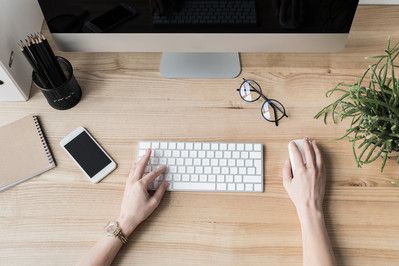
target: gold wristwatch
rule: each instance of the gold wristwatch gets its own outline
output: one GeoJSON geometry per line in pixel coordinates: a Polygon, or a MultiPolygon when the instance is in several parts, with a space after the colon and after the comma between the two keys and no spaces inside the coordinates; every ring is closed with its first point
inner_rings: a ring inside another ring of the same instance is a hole
{"type": "Polygon", "coordinates": [[[122,244],[126,244],[127,243],[127,239],[125,235],[123,233],[120,227],[119,228],[119,223],[116,221],[112,221],[108,223],[105,228],[107,235],[110,236],[118,238],[122,243],[122,244]]]}

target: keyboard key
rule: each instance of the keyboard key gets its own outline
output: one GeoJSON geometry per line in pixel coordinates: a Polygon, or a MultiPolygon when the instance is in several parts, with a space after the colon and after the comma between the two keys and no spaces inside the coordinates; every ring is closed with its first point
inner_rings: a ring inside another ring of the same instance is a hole
{"type": "Polygon", "coordinates": [[[199,175],[195,174],[193,175],[191,175],[191,181],[194,182],[198,182],[199,178],[199,175]]]}
{"type": "Polygon", "coordinates": [[[245,144],[245,150],[248,151],[252,151],[253,149],[253,145],[251,144],[245,144]]]}
{"type": "Polygon", "coordinates": [[[209,166],[210,164],[210,160],[208,159],[203,159],[202,161],[202,165],[205,166],[209,166]]]}
{"type": "Polygon", "coordinates": [[[254,184],[254,191],[258,192],[262,192],[263,190],[262,189],[262,185],[260,184],[254,184]]]}
{"type": "Polygon", "coordinates": [[[185,147],[184,143],[179,142],[179,143],[176,144],[176,148],[179,150],[183,150],[185,147]]]}
{"type": "Polygon", "coordinates": [[[240,184],[236,184],[237,191],[244,191],[244,184],[238,183],[240,184]]]}
{"type": "Polygon", "coordinates": [[[255,160],[254,163],[254,165],[256,169],[256,174],[261,174],[262,170],[262,167],[263,165],[261,160],[255,160]]]}
{"type": "Polygon", "coordinates": [[[238,175],[234,176],[234,182],[237,183],[241,183],[242,181],[242,176],[241,175],[238,175]]]}
{"type": "Polygon", "coordinates": [[[202,147],[201,143],[194,143],[194,149],[197,150],[197,151],[202,149],[202,147]]]}
{"type": "Polygon", "coordinates": [[[211,145],[211,149],[214,151],[218,150],[219,147],[218,143],[212,143],[211,145]]]}
{"type": "Polygon", "coordinates": [[[233,183],[229,183],[228,185],[228,189],[227,187],[228,191],[234,191],[235,189],[235,184],[233,183]]]}
{"type": "Polygon", "coordinates": [[[140,149],[146,150],[150,148],[151,148],[151,143],[149,142],[140,142],[140,147],[139,145],[140,149]]]}
{"type": "Polygon", "coordinates": [[[227,187],[225,183],[217,183],[217,185],[216,189],[221,191],[225,191],[227,187]]]}
{"type": "Polygon", "coordinates": [[[245,160],[245,165],[246,167],[250,167],[253,166],[253,160],[245,160]]]}
{"type": "Polygon", "coordinates": [[[210,150],[210,143],[203,143],[202,147],[203,145],[202,149],[205,150],[210,150]]]}
{"type": "Polygon", "coordinates": [[[183,174],[182,177],[182,181],[188,182],[189,180],[190,182],[190,175],[186,174],[183,174]]]}
{"type": "Polygon", "coordinates": [[[221,172],[221,168],[219,167],[213,167],[212,169],[212,173],[215,174],[220,174],[221,172]]]}
{"type": "Polygon", "coordinates": [[[256,159],[260,159],[261,157],[261,153],[259,152],[250,152],[249,156],[251,157],[249,158],[256,159]]]}
{"type": "Polygon", "coordinates": [[[203,167],[202,166],[199,166],[195,167],[195,173],[198,174],[202,174],[203,172],[203,167]]]}
{"type": "Polygon", "coordinates": [[[172,151],[170,150],[165,150],[164,152],[164,156],[167,157],[171,157],[172,155],[172,151]]]}
{"type": "Polygon", "coordinates": [[[215,182],[216,180],[216,176],[214,175],[208,175],[208,182],[215,182]]]}
{"type": "Polygon", "coordinates": [[[231,167],[230,170],[230,174],[234,175],[238,174],[238,168],[236,167],[231,167]]]}
{"type": "Polygon", "coordinates": [[[220,145],[219,150],[223,151],[227,150],[227,144],[226,143],[222,143],[219,145],[219,147],[220,145]]]}
{"type": "Polygon", "coordinates": [[[243,177],[243,182],[246,183],[261,183],[262,181],[262,177],[260,176],[252,176],[246,175],[244,176],[243,177]]]}
{"type": "Polygon", "coordinates": [[[230,183],[234,182],[233,179],[233,175],[226,175],[225,178],[226,182],[230,183]]]}
{"type": "Polygon", "coordinates": [[[192,158],[196,158],[197,156],[197,151],[191,150],[189,153],[189,157],[192,158]]]}
{"type": "Polygon", "coordinates": [[[199,181],[202,182],[207,182],[207,175],[200,175],[199,177],[199,181]]]}
{"type": "Polygon", "coordinates": [[[217,180],[216,178],[217,182],[224,182],[224,175],[217,175],[217,180]]]}
{"type": "Polygon", "coordinates": [[[179,166],[178,169],[178,173],[180,173],[181,174],[186,172],[186,167],[184,166],[179,166]]]}
{"type": "Polygon", "coordinates": [[[229,174],[229,168],[227,167],[222,167],[221,169],[221,173],[225,175],[229,174]]]}
{"type": "Polygon", "coordinates": [[[219,164],[219,160],[215,159],[212,159],[211,162],[211,166],[218,166],[219,164]]]}
{"type": "Polygon", "coordinates": [[[165,150],[169,147],[168,146],[167,142],[161,142],[160,145],[160,149],[165,150]]]}
{"type": "Polygon", "coordinates": [[[254,151],[261,151],[262,149],[262,145],[260,144],[255,144],[254,147],[254,151]]]}
{"type": "Polygon", "coordinates": [[[180,151],[176,150],[175,149],[172,153],[172,156],[176,158],[180,157],[180,151]]]}
{"type": "Polygon", "coordinates": [[[212,172],[212,168],[208,166],[204,168],[204,173],[207,174],[211,174],[212,172]]]}
{"type": "Polygon", "coordinates": [[[200,191],[215,190],[215,183],[188,183],[174,182],[173,187],[174,190],[196,190],[200,191]]]}
{"type": "Polygon", "coordinates": [[[194,146],[195,145],[191,142],[187,142],[185,145],[185,149],[190,150],[192,150],[194,146]]]}
{"type": "Polygon", "coordinates": [[[221,151],[216,151],[215,154],[215,158],[219,159],[223,157],[223,152],[221,151]]]}
{"type": "Polygon", "coordinates": [[[255,175],[255,168],[251,167],[249,168],[247,168],[247,174],[250,175],[255,175]]]}
{"type": "Polygon", "coordinates": [[[187,173],[190,174],[194,174],[195,173],[194,168],[193,166],[187,166],[187,173]]]}
{"type": "Polygon", "coordinates": [[[237,147],[238,152],[239,151],[243,151],[244,149],[244,144],[238,144],[236,145],[237,147]]]}
{"type": "Polygon", "coordinates": [[[185,164],[186,166],[190,166],[193,165],[193,159],[191,158],[186,158],[185,160],[185,164]]]}
{"type": "Polygon", "coordinates": [[[228,144],[228,149],[229,151],[233,151],[236,150],[236,145],[234,144],[228,144]]]}
{"type": "Polygon", "coordinates": [[[168,146],[169,149],[171,150],[175,150],[176,148],[176,143],[172,142],[170,142],[168,146]]]}
{"type": "Polygon", "coordinates": [[[253,191],[253,184],[245,184],[245,191],[253,191]]]}

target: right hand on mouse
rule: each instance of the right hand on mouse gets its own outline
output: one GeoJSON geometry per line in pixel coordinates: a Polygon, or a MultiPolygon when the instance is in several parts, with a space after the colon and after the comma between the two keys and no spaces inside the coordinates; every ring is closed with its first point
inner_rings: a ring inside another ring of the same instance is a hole
{"type": "Polygon", "coordinates": [[[127,180],[124,194],[121,206],[121,211],[118,220],[123,233],[127,236],[129,236],[137,226],[147,218],[158,206],[169,184],[165,179],[152,196],[148,192],[148,185],[161,175],[166,171],[166,166],[162,166],[158,169],[144,175],[144,171],[150,158],[151,151],[149,148],[142,158],[134,164],[130,172],[127,180]]]}
{"type": "Polygon", "coordinates": [[[293,157],[296,168],[294,172],[292,172],[291,164],[289,160],[286,161],[283,170],[283,183],[284,187],[295,206],[299,215],[300,215],[309,210],[312,210],[322,212],[322,205],[324,196],[326,180],[326,173],[321,153],[314,140],[306,138],[304,141],[304,152],[306,164],[303,162],[301,153],[293,141],[289,144],[294,156],[293,157]]]}

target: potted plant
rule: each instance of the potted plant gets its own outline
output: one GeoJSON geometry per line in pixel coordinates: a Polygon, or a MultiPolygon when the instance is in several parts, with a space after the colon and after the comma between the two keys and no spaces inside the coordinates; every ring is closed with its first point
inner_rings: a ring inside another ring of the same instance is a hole
{"type": "Polygon", "coordinates": [[[335,101],[321,110],[315,117],[316,119],[323,117],[326,124],[328,114],[330,114],[334,123],[338,120],[350,119],[350,125],[345,134],[339,139],[348,138],[352,145],[354,154],[358,167],[373,162],[382,156],[381,171],[382,172],[388,158],[397,157],[396,161],[399,163],[399,82],[395,72],[399,67],[398,57],[399,53],[399,42],[392,46],[390,39],[387,48],[383,55],[368,57],[374,61],[357,81],[353,84],[346,84],[340,83],[326,93],[327,98],[336,93],[340,93],[339,98],[335,101]]]}

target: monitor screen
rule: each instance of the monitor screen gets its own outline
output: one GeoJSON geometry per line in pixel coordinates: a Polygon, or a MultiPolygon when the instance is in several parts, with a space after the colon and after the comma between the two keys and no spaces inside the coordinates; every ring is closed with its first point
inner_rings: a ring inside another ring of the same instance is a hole
{"type": "Polygon", "coordinates": [[[123,0],[38,0],[48,25],[52,33],[348,33],[358,4],[358,0],[123,0]]]}

